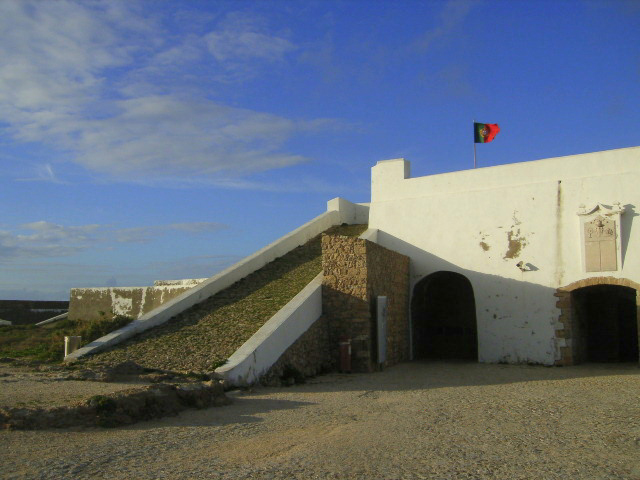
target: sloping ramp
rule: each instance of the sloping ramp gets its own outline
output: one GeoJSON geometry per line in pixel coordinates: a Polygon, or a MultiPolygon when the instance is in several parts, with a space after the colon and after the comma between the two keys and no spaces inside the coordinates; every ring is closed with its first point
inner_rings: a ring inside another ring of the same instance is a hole
{"type": "MultiPolygon", "coordinates": [[[[311,282],[322,271],[320,234],[303,245],[280,257],[226,289],[190,308],[164,324],[142,333],[111,349],[90,358],[88,363],[115,364],[131,359],[143,367],[183,372],[210,373],[227,359],[272,317],[311,282]]],[[[327,233],[358,236],[366,229],[366,225],[344,225],[330,228],[327,233]]]]}
{"type": "Polygon", "coordinates": [[[327,212],[326,212],[232,266],[143,315],[129,324],[86,345],[65,357],[65,362],[72,362],[84,357],[109,349],[143,332],[163,324],[194,306],[204,301],[258,270],[273,260],[286,254],[332,226],[351,224],[363,224],[368,222],[368,204],[355,204],[338,197],[327,202],[327,212]]]}

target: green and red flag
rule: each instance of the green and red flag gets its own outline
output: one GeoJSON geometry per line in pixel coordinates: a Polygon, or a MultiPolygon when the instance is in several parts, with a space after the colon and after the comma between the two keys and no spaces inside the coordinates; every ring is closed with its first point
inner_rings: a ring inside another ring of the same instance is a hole
{"type": "Polygon", "coordinates": [[[487,143],[491,142],[500,131],[498,124],[487,124],[474,122],[474,143],[487,143]]]}

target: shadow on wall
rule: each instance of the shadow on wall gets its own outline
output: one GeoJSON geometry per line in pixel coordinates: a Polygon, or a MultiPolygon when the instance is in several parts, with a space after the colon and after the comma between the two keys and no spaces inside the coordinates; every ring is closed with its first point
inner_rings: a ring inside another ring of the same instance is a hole
{"type": "MultiPolygon", "coordinates": [[[[431,274],[438,272],[452,272],[463,276],[471,283],[476,310],[478,349],[478,360],[485,362],[528,363],[553,365],[557,356],[555,334],[556,322],[560,312],[556,306],[555,289],[537,284],[465,269],[391,235],[383,231],[378,231],[378,243],[385,247],[411,257],[411,298],[418,283],[431,274]]],[[[412,329],[412,336],[417,333],[412,329]]],[[[518,267],[514,264],[514,271],[518,267]]]]}
{"type": "Polygon", "coordinates": [[[624,205],[625,210],[623,215],[620,216],[621,226],[620,225],[621,237],[621,254],[622,266],[624,266],[627,251],[630,239],[630,235],[633,221],[633,217],[640,216],[640,214],[635,212],[635,205],[629,204],[624,205]]]}

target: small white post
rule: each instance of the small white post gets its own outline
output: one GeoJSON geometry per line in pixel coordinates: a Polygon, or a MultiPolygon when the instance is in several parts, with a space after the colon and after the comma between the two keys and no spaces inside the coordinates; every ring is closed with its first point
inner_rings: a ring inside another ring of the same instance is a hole
{"type": "Polygon", "coordinates": [[[65,345],[64,356],[66,357],[70,354],[77,350],[80,346],[81,342],[81,336],[65,336],[64,339],[65,345]]]}

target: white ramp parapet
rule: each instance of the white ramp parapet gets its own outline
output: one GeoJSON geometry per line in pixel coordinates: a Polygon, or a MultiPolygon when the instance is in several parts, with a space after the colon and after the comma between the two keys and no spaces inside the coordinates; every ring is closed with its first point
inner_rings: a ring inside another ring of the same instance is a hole
{"type": "Polygon", "coordinates": [[[35,324],[37,326],[41,326],[45,325],[64,319],[68,317],[68,312],[66,312],[48,319],[35,324]]]}
{"type": "Polygon", "coordinates": [[[260,379],[269,369],[301,335],[305,333],[322,314],[322,273],[316,277],[297,295],[271,318],[246,342],[229,358],[227,363],[214,371],[219,374],[233,386],[250,386],[260,379]]]}

